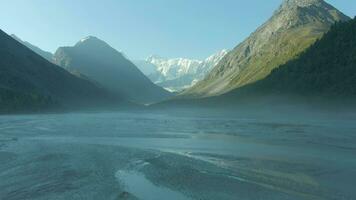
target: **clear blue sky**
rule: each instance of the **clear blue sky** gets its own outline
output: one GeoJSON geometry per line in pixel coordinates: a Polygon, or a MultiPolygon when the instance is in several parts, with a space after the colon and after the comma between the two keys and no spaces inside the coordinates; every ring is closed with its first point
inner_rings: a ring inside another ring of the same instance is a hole
{"type": "MultiPolygon", "coordinates": [[[[215,52],[225,48],[231,49],[240,42],[272,15],[273,12],[283,0],[99,0],[1,0],[0,17],[0,28],[7,33],[13,33],[21,38],[49,51],[53,52],[60,46],[72,45],[85,36],[94,35],[106,41],[115,48],[123,52],[131,58],[144,58],[152,54],[156,54],[166,57],[176,57],[203,58],[215,52]]],[[[328,0],[327,1],[349,16],[356,16],[356,0],[328,0]]]]}

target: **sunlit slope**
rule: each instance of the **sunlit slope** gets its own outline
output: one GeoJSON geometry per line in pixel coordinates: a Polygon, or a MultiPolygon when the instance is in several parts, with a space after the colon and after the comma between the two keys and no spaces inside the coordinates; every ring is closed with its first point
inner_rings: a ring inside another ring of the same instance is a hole
{"type": "Polygon", "coordinates": [[[226,56],[222,60],[205,79],[183,93],[182,97],[203,97],[219,95],[262,79],[269,75],[273,69],[296,57],[329,30],[330,26],[336,22],[348,20],[349,18],[333,7],[322,0],[286,0],[267,22],[260,27],[226,56]]]}
{"type": "Polygon", "coordinates": [[[340,22],[332,26],[330,30],[321,39],[317,41],[294,59],[274,69],[266,78],[233,90],[225,94],[218,96],[195,99],[177,99],[159,104],[156,106],[163,106],[178,107],[175,105],[196,106],[201,106],[209,108],[224,107],[228,107],[232,106],[244,109],[258,109],[260,105],[271,109],[282,105],[292,107],[299,104],[321,106],[326,109],[331,107],[324,107],[333,105],[337,107],[341,106],[345,107],[356,106],[356,19],[344,22],[340,22]]]}
{"type": "MultiPolygon", "coordinates": [[[[257,93],[257,92],[281,94],[296,94],[312,96],[342,98],[352,97],[356,97],[356,19],[345,22],[336,24],[331,29],[322,39],[318,41],[297,58],[277,68],[265,79],[246,87],[246,90],[257,93]]],[[[239,89],[234,91],[238,93],[239,89]]]]}

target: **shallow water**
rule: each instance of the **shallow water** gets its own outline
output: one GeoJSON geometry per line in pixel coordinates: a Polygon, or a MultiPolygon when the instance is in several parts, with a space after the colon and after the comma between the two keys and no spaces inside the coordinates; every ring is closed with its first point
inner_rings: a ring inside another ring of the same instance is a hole
{"type": "Polygon", "coordinates": [[[134,171],[132,172],[128,171],[124,171],[118,170],[120,171],[116,172],[116,176],[119,180],[124,182],[125,184],[125,190],[134,194],[140,199],[155,200],[160,197],[164,198],[164,197],[168,198],[172,200],[187,200],[191,199],[178,192],[176,192],[170,189],[153,184],[153,183],[146,179],[144,175],[134,171]]]}
{"type": "Polygon", "coordinates": [[[305,116],[293,119],[289,118],[216,115],[181,115],[165,113],[150,113],[146,112],[126,113],[75,113],[44,115],[24,115],[0,116],[0,189],[0,199],[153,199],[157,200],[172,199],[219,199],[223,200],[238,199],[250,200],[259,199],[356,199],[356,192],[353,188],[356,176],[356,123],[353,117],[318,118],[305,116]]]}

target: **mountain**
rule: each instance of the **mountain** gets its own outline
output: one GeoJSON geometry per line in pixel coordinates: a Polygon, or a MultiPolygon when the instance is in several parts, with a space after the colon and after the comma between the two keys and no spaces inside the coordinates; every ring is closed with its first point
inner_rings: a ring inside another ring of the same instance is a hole
{"type": "MultiPolygon", "coordinates": [[[[138,67],[140,71],[146,75],[151,81],[156,82],[156,79],[149,77],[151,76],[157,72],[157,66],[147,61],[148,59],[144,60],[133,60],[133,63],[138,67]]],[[[150,56],[153,57],[159,57],[157,56],[150,56]]]]}
{"type": "Polygon", "coordinates": [[[188,98],[195,97],[203,97],[219,95],[262,79],[269,75],[273,69],[296,57],[323,35],[335,22],[349,20],[349,18],[333,7],[322,0],[285,0],[278,10],[274,12],[273,16],[233,50],[225,56],[222,60],[205,78],[190,89],[187,90],[181,95],[188,98]]]}
{"type": "Polygon", "coordinates": [[[31,111],[47,109],[72,108],[84,108],[111,105],[116,103],[120,104],[120,101],[101,88],[90,82],[76,77],[65,70],[51,63],[5,33],[0,30],[0,112],[31,111]]]}
{"type": "Polygon", "coordinates": [[[277,107],[285,109],[290,108],[296,111],[295,107],[299,105],[311,105],[314,109],[319,107],[329,109],[344,107],[349,110],[355,106],[356,94],[356,18],[352,20],[335,24],[331,28],[321,39],[317,41],[297,57],[274,69],[266,78],[231,91],[222,95],[198,99],[176,99],[158,104],[157,106],[168,106],[175,109],[179,106],[192,106],[197,107],[201,106],[211,108],[225,108],[238,107],[240,111],[245,109],[249,112],[254,109],[259,111],[265,108],[272,110],[277,107]]]}
{"type": "Polygon", "coordinates": [[[81,40],[72,47],[60,47],[56,52],[54,56],[54,62],[65,69],[73,73],[78,73],[99,84],[111,92],[116,94],[127,100],[139,103],[150,103],[162,100],[171,96],[169,92],[151,82],[132,62],[127,59],[119,52],[100,39],[91,36],[81,40]]]}
{"type": "MultiPolygon", "coordinates": [[[[333,25],[329,32],[304,52],[297,58],[288,62],[273,70],[271,74],[266,78],[254,84],[247,86],[244,90],[253,93],[293,94],[308,96],[314,96],[338,98],[356,97],[356,18],[349,21],[333,25]]],[[[234,93],[239,93],[238,90],[234,93]]]]}
{"type": "Polygon", "coordinates": [[[52,53],[45,51],[34,45],[33,45],[30,43],[26,41],[21,40],[20,38],[13,34],[11,34],[11,38],[12,37],[16,40],[36,53],[44,58],[49,61],[52,61],[53,55],[52,53]]]}
{"type": "Polygon", "coordinates": [[[170,91],[178,92],[190,87],[200,80],[204,78],[206,74],[210,72],[212,68],[216,66],[220,61],[228,52],[227,50],[223,50],[203,60],[197,60],[182,58],[168,59],[157,56],[151,56],[143,61],[135,61],[136,65],[155,83],[165,88],[170,91]]]}

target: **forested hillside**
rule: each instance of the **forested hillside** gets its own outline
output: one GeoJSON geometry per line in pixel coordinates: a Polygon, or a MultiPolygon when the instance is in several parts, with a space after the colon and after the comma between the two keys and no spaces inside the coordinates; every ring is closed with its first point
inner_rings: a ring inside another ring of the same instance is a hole
{"type": "Polygon", "coordinates": [[[356,18],[349,21],[335,24],[328,33],[325,34],[323,38],[318,41],[297,58],[279,67],[272,72],[270,76],[255,85],[249,87],[256,87],[263,90],[272,90],[277,92],[290,93],[294,93],[306,95],[341,96],[352,96],[356,95],[356,18]]]}

